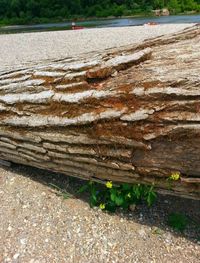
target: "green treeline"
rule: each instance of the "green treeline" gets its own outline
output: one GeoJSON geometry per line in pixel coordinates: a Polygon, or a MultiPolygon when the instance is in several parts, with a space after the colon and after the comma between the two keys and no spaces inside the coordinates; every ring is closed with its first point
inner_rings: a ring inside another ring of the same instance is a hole
{"type": "Polygon", "coordinates": [[[151,13],[151,10],[167,7],[172,14],[181,13],[187,11],[200,11],[200,0],[0,0],[0,24],[33,23],[53,21],[63,21],[68,19],[84,17],[106,17],[113,16],[117,17],[124,16],[129,16],[139,14],[147,14],[151,13]]]}

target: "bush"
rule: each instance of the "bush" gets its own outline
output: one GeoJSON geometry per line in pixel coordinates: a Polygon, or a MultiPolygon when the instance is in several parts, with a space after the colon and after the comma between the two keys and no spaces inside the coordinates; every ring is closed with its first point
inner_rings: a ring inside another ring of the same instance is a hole
{"type": "Polygon", "coordinates": [[[148,206],[152,205],[156,198],[156,194],[154,191],[154,187],[141,184],[133,184],[135,185],[125,183],[120,185],[115,185],[109,180],[103,187],[96,183],[92,181],[85,185],[80,188],[79,192],[87,191],[90,195],[90,207],[99,206],[102,210],[106,210],[114,213],[119,206],[124,209],[128,209],[132,204],[137,204],[144,200],[148,206]]]}

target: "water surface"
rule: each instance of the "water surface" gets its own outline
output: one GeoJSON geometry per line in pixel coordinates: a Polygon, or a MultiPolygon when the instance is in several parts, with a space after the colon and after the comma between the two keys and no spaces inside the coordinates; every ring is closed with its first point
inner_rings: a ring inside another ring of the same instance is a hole
{"type": "MultiPolygon", "coordinates": [[[[77,22],[76,25],[85,27],[86,28],[97,28],[114,27],[133,26],[142,25],[149,22],[155,22],[160,24],[177,23],[200,23],[200,14],[198,15],[186,15],[170,16],[152,17],[124,18],[112,19],[92,20],[77,22]]],[[[67,30],[71,29],[71,22],[64,22],[62,23],[50,23],[46,24],[28,25],[21,25],[1,27],[0,29],[0,33],[14,33],[31,32],[48,31],[63,30],[67,30]]]]}

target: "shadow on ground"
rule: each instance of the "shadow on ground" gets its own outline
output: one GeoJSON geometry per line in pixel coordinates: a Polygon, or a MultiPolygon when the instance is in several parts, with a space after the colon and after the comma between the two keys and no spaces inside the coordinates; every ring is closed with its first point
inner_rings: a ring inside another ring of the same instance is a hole
{"type": "MultiPolygon", "coordinates": [[[[124,218],[130,221],[133,220],[138,223],[152,227],[153,231],[155,231],[155,234],[160,235],[165,231],[169,231],[173,232],[173,235],[180,236],[184,237],[194,242],[200,242],[200,201],[197,200],[187,199],[179,197],[163,195],[159,194],[156,202],[153,206],[149,208],[145,204],[141,204],[136,207],[135,212],[118,210],[117,212],[117,216],[124,218]],[[189,219],[189,223],[186,229],[182,232],[177,232],[170,228],[167,223],[169,215],[174,212],[183,214],[189,219]]],[[[71,177],[61,174],[47,171],[36,168],[13,164],[11,168],[6,168],[6,169],[18,174],[36,181],[50,188],[54,187],[60,190],[54,191],[53,194],[60,194],[62,199],[63,197],[61,193],[68,193],[74,197],[71,198],[77,198],[83,200],[84,202],[88,202],[89,197],[87,193],[77,194],[78,191],[83,184],[85,184],[85,181],[75,178],[71,177]]],[[[111,213],[110,216],[114,216],[111,213]]]]}

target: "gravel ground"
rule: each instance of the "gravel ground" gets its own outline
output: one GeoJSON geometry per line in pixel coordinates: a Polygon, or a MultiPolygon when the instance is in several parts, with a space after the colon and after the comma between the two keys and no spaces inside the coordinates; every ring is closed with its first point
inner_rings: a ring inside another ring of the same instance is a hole
{"type": "Polygon", "coordinates": [[[172,197],[159,196],[157,203],[151,208],[141,205],[137,207],[135,211],[127,213],[119,211],[115,214],[110,214],[89,207],[86,194],[76,196],[76,192],[83,182],[77,179],[28,167],[15,165],[11,168],[0,168],[0,197],[1,201],[0,214],[0,262],[39,263],[91,263],[109,263],[138,262],[143,263],[147,262],[178,263],[200,263],[200,254],[199,227],[196,223],[199,223],[200,213],[200,202],[196,201],[172,197]],[[166,222],[168,214],[174,211],[184,213],[196,222],[190,224],[182,234],[177,233],[168,228],[166,222]],[[75,197],[66,199],[57,191],[50,186],[52,184],[57,185],[64,191],[70,193],[75,197]]]}
{"type": "Polygon", "coordinates": [[[165,24],[167,25],[147,26],[142,26],[114,28],[88,29],[73,31],[62,31],[48,32],[30,33],[14,34],[0,35],[0,72],[6,69],[11,69],[35,62],[43,60],[64,58],[70,56],[76,55],[85,52],[87,52],[126,45],[139,42],[145,39],[155,37],[169,33],[173,33],[193,25],[194,24],[165,24]]]}

